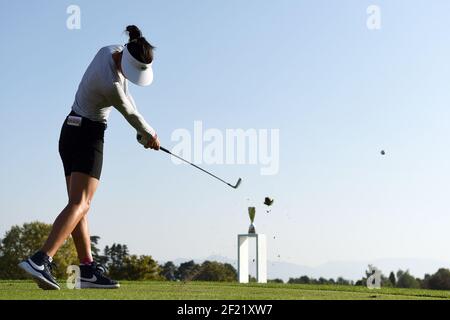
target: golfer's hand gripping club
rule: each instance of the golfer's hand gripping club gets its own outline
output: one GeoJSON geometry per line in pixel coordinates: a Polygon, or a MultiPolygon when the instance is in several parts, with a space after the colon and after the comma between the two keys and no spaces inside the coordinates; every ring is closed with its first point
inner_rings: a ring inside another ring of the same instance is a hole
{"type": "Polygon", "coordinates": [[[160,143],[158,138],[157,135],[154,137],[149,139],[145,139],[142,135],[138,134],[137,135],[137,139],[139,143],[143,145],[146,149],[150,148],[155,150],[159,150],[160,146],[160,143]]]}

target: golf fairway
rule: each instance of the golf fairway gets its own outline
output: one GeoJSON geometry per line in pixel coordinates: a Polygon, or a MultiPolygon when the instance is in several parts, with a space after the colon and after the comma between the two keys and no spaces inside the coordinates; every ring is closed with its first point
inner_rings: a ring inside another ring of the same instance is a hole
{"type": "Polygon", "coordinates": [[[429,299],[450,299],[450,291],[445,291],[389,288],[377,290],[370,290],[364,287],[346,286],[311,285],[279,284],[247,284],[208,282],[163,282],[141,281],[121,281],[121,288],[116,290],[97,290],[93,289],[75,290],[66,289],[65,284],[61,282],[63,289],[59,291],[42,291],[31,281],[0,281],[0,300],[26,300],[31,299],[54,300],[106,300],[152,300],[171,299],[175,300],[182,299],[190,300],[194,299],[217,300],[275,300],[279,299],[290,300],[402,300],[429,299]]]}

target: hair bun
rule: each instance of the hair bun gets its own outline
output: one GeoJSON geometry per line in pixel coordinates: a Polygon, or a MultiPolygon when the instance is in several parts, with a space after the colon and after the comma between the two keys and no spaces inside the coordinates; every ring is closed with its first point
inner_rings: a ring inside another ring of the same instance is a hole
{"type": "Polygon", "coordinates": [[[128,32],[129,36],[129,42],[131,42],[134,40],[136,40],[142,37],[142,34],[140,30],[137,26],[133,25],[130,25],[126,27],[126,32],[128,32]]]}
{"type": "Polygon", "coordinates": [[[141,62],[145,64],[150,64],[153,60],[153,51],[154,47],[143,37],[141,31],[137,26],[133,25],[128,25],[125,30],[129,35],[129,42],[126,46],[130,54],[136,59],[141,62]]]}

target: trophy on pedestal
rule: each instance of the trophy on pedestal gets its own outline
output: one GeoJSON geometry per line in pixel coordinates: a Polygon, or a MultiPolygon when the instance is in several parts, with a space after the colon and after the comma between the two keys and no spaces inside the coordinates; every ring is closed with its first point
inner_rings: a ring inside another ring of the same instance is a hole
{"type": "Polygon", "coordinates": [[[255,207],[248,207],[248,211],[251,222],[250,226],[249,227],[248,233],[250,234],[254,234],[256,233],[255,228],[253,224],[255,216],[256,211],[255,207]]]}

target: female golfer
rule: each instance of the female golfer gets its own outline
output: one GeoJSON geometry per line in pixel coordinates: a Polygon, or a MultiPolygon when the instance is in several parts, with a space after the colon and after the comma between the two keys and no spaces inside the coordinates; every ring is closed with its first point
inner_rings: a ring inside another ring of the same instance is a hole
{"type": "Polygon", "coordinates": [[[52,258],[67,238],[72,235],[80,262],[80,288],[118,288],[119,284],[104,275],[105,267],[93,261],[87,217],[91,202],[98,185],[102,169],[104,134],[108,117],[113,105],[143,138],[139,141],[146,148],[158,150],[160,143],[154,130],[137,111],[134,101],[128,90],[128,80],[135,84],[142,86],[150,85],[153,79],[152,63],[153,59],[153,46],[146,41],[138,27],[131,25],[125,28],[129,35],[129,41],[125,46],[115,45],[104,47],[98,52],[88,67],[79,85],[71,111],[65,120],[61,131],[59,143],[59,152],[63,163],[68,193],[68,203],[56,219],[49,236],[42,248],[32,256],[18,265],[33,278],[42,289],[61,289],[51,273],[52,269],[52,258]]]}

